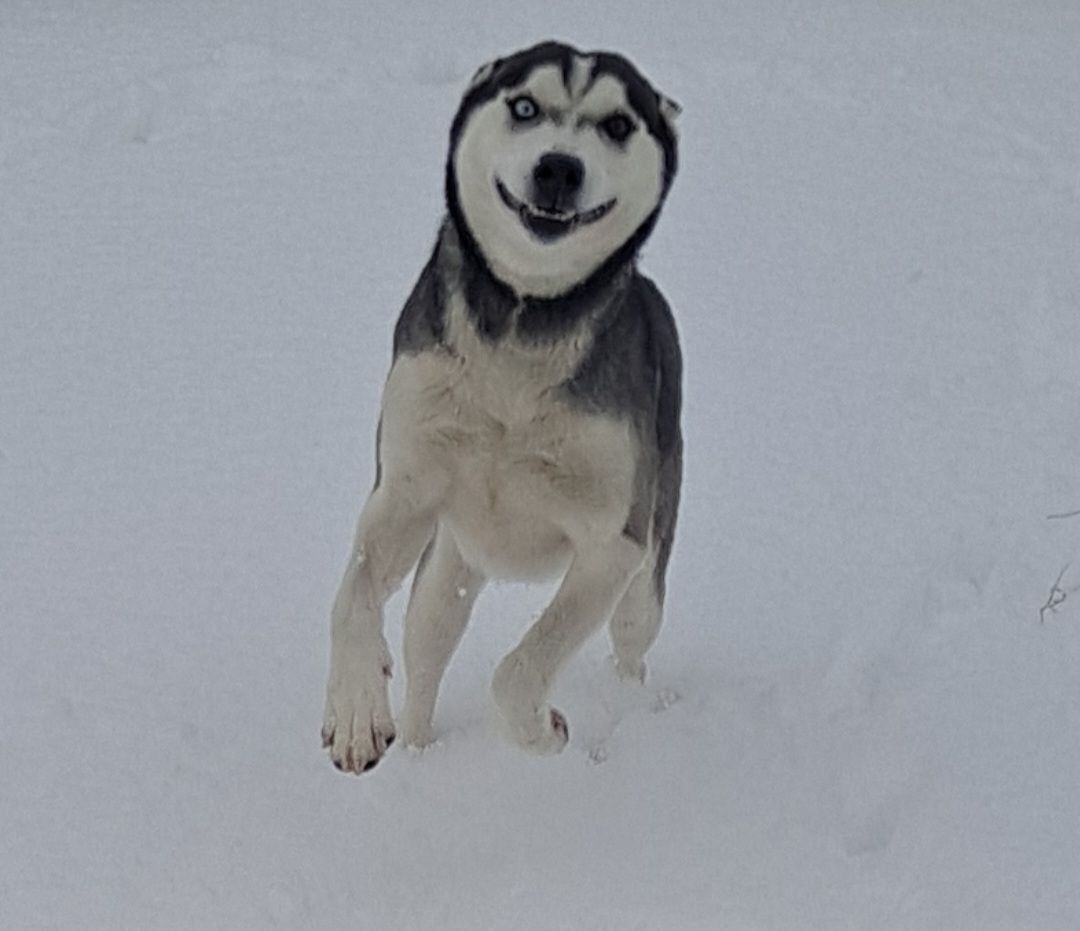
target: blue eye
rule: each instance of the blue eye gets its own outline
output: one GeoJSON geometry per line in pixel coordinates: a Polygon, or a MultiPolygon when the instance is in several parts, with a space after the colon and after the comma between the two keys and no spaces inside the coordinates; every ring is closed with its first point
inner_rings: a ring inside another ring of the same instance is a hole
{"type": "Polygon", "coordinates": [[[535,100],[530,95],[521,95],[509,100],[508,104],[513,119],[518,122],[528,122],[538,117],[540,112],[539,107],[535,100]]]}

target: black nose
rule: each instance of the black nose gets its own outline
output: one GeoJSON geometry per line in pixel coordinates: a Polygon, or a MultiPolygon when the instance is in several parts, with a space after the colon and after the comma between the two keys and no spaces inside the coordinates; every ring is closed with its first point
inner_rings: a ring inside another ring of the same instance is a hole
{"type": "Polygon", "coordinates": [[[557,153],[548,153],[541,157],[533,171],[534,199],[538,206],[553,210],[565,210],[574,206],[578,194],[583,184],[585,169],[581,160],[573,156],[557,153]]]}

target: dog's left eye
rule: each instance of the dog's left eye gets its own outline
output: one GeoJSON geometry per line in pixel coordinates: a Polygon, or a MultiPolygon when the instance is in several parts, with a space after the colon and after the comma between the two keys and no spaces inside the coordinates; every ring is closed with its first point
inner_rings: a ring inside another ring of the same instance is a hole
{"type": "Polygon", "coordinates": [[[539,107],[535,100],[529,95],[521,95],[508,101],[508,105],[512,116],[516,122],[527,122],[535,119],[539,114],[539,107]]]}
{"type": "Polygon", "coordinates": [[[627,140],[636,128],[632,120],[625,113],[617,112],[607,117],[598,124],[603,133],[616,142],[621,143],[627,140]]]}

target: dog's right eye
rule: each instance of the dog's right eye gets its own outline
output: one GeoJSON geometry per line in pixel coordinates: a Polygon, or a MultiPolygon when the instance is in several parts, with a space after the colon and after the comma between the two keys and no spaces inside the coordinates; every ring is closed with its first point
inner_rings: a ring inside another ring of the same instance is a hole
{"type": "Polygon", "coordinates": [[[535,100],[530,95],[521,95],[509,100],[508,103],[512,117],[517,122],[528,122],[537,118],[540,112],[539,107],[535,100]]]}

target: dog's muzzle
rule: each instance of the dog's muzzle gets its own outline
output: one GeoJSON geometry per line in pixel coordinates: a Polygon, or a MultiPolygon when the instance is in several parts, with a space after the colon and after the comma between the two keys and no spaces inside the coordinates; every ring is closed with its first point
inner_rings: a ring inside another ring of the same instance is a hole
{"type": "Polygon", "coordinates": [[[616,197],[586,211],[566,211],[546,208],[527,203],[513,195],[497,177],[494,184],[501,199],[508,208],[519,216],[520,221],[531,234],[544,241],[551,241],[561,238],[579,227],[597,222],[609,213],[616,203],[616,197]]]}

